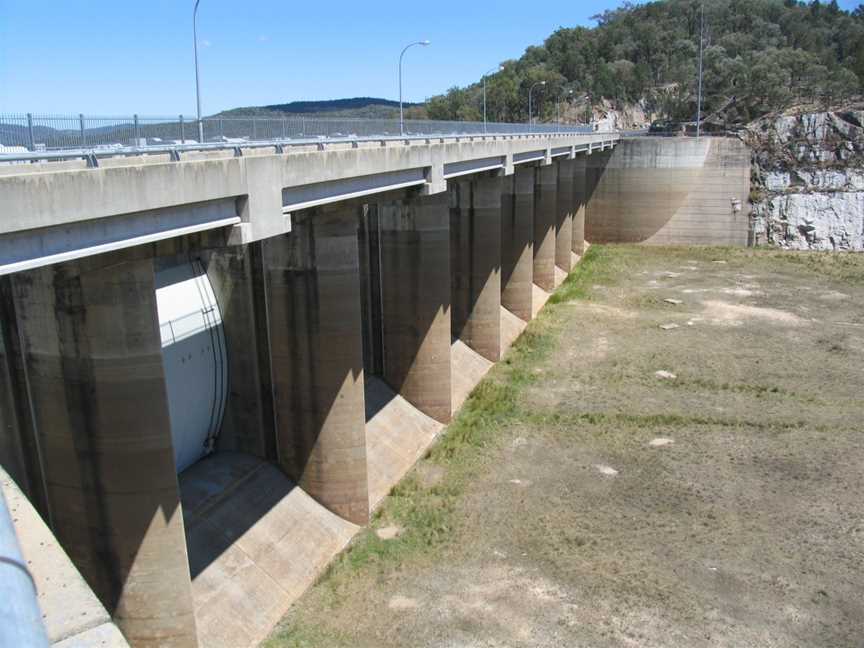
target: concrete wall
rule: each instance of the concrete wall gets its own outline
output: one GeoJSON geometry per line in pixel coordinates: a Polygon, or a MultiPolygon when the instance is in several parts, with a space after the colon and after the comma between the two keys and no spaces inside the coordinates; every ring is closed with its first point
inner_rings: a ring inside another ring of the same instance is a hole
{"type": "Polygon", "coordinates": [[[386,494],[432,443],[452,414],[539,309],[536,280],[553,289],[556,255],[566,267],[570,250],[582,249],[581,229],[570,224],[578,213],[583,165],[571,150],[521,162],[509,176],[493,169],[448,180],[452,192],[428,194],[418,187],[294,211],[291,231],[252,243],[226,246],[218,237],[188,236],[17,273],[0,281],[0,461],[15,477],[132,646],[232,646],[263,638],[286,608],[311,583],[386,494]],[[228,402],[215,453],[180,474],[176,474],[155,296],[154,268],[191,255],[204,261],[223,316],[230,368],[228,402]]]}
{"type": "Polygon", "coordinates": [[[592,243],[624,243],[707,245],[746,245],[749,221],[748,204],[750,181],[750,150],[738,139],[706,137],[700,139],[646,137],[625,139],[613,150],[588,156],[587,186],[590,194],[586,219],[586,239],[592,243]]]}

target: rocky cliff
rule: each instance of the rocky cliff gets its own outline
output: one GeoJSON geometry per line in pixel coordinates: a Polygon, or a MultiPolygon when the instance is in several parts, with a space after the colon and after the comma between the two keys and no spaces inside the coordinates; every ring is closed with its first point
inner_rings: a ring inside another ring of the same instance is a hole
{"type": "Polygon", "coordinates": [[[771,115],[750,124],[744,133],[744,139],[753,148],[752,185],[753,242],[758,245],[774,245],[790,249],[805,249],[851,251],[864,251],[864,111],[858,106],[845,110],[798,114],[771,115]]]}

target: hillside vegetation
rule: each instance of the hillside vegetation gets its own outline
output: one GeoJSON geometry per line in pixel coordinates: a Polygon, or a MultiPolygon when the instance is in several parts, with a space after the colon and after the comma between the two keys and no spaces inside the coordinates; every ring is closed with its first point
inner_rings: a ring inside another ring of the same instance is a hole
{"type": "MultiPolygon", "coordinates": [[[[488,118],[500,121],[526,120],[529,88],[538,81],[546,81],[546,86],[535,89],[534,96],[541,119],[555,119],[556,99],[563,96],[566,121],[578,121],[589,115],[589,103],[598,104],[602,98],[621,105],[640,103],[654,113],[676,119],[695,119],[700,22],[700,0],[666,0],[635,6],[630,2],[596,17],[597,27],[560,28],[540,46],[529,47],[520,59],[503,63],[503,70],[487,78],[488,118]]],[[[719,119],[733,123],[747,122],[769,112],[806,102],[827,105],[842,102],[861,92],[864,75],[864,4],[852,12],[841,10],[835,2],[797,2],[793,0],[705,0],[704,90],[706,115],[724,109],[719,119]]],[[[482,80],[464,88],[456,87],[428,102],[427,109],[430,119],[482,119],[482,80]]]]}

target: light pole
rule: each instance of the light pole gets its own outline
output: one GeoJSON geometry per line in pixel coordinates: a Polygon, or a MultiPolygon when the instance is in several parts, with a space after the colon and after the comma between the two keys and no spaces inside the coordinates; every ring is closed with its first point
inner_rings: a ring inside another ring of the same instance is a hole
{"type": "Polygon", "coordinates": [[[403,107],[402,84],[402,62],[405,52],[411,47],[417,45],[426,46],[430,45],[430,40],[423,40],[421,41],[413,42],[405,46],[400,54],[399,63],[399,94],[400,116],[400,134],[404,136],[404,116],[403,107]]]}
{"type": "Polygon", "coordinates": [[[696,136],[697,140],[700,138],[701,132],[702,99],[703,83],[703,63],[704,41],[704,1],[701,5],[700,28],[699,66],[698,71],[698,87],[697,110],[696,136]]]}
{"type": "Polygon", "coordinates": [[[203,144],[203,126],[201,110],[200,79],[199,74],[198,51],[197,28],[197,13],[200,0],[196,0],[193,11],[193,30],[194,50],[196,89],[197,112],[198,130],[198,141],[203,144]]]}
{"type": "Polygon", "coordinates": [[[489,74],[499,72],[503,70],[503,66],[500,65],[495,68],[491,69],[484,74],[482,79],[483,81],[483,111],[484,133],[485,135],[487,132],[487,110],[486,79],[489,74]]]}
{"type": "Polygon", "coordinates": [[[559,133],[561,129],[560,106],[561,101],[564,96],[572,96],[574,90],[570,89],[565,93],[559,95],[556,104],[556,117],[557,123],[558,131],[559,133]]]}
{"type": "Polygon", "coordinates": [[[529,117],[528,124],[529,122],[529,127],[532,126],[533,121],[532,117],[533,113],[532,94],[535,87],[540,86],[545,86],[547,81],[540,81],[533,84],[529,89],[529,117]]]}

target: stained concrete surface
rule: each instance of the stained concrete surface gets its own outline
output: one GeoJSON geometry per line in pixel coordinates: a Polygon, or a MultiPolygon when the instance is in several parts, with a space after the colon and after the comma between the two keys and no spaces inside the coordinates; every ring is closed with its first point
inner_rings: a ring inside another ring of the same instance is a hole
{"type": "MultiPolygon", "coordinates": [[[[446,539],[438,550],[341,571],[309,591],[287,617],[282,628],[299,628],[282,643],[275,634],[267,646],[313,646],[470,648],[505,647],[859,647],[864,633],[864,526],[860,523],[864,490],[861,383],[864,354],[864,257],[796,256],[749,250],[598,248],[588,257],[592,270],[579,284],[587,298],[557,304],[532,327],[536,334],[550,336],[548,350],[516,368],[533,379],[517,395],[516,411],[496,433],[449,521],[446,539]],[[659,323],[679,323],[678,329],[662,331],[659,323]]],[[[447,483],[449,467],[423,460],[416,473],[445,472],[427,487],[432,491],[447,483]]],[[[489,377],[500,380],[511,370],[502,362],[489,377]]]]}
{"type": "Polygon", "coordinates": [[[492,367],[493,363],[473,350],[460,340],[455,340],[451,348],[451,368],[452,406],[454,414],[460,408],[475,387],[492,367]]]}
{"type": "Polygon", "coordinates": [[[501,331],[501,339],[502,357],[518,338],[527,326],[527,322],[521,319],[504,307],[501,307],[500,323],[501,331]]]}
{"type": "Polygon", "coordinates": [[[126,648],[128,644],[110,618],[104,607],[81,576],[50,530],[29,501],[2,468],[0,468],[0,486],[10,512],[22,552],[34,581],[44,624],[49,641],[55,646],[67,648],[126,648]]]}
{"type": "Polygon", "coordinates": [[[276,467],[247,454],[218,453],[199,462],[179,476],[192,578],[192,591],[200,645],[209,648],[238,648],[258,643],[288,608],[317,578],[334,555],[346,545],[359,528],[330,512],[295,485],[276,467]]]}
{"type": "Polygon", "coordinates": [[[392,488],[413,466],[444,428],[442,424],[424,414],[395,392],[380,379],[371,375],[366,377],[366,434],[369,483],[369,507],[372,511],[392,488]]]}
{"type": "Polygon", "coordinates": [[[551,294],[536,284],[532,284],[532,317],[536,318],[539,313],[545,305],[551,295],[551,294]]]}

